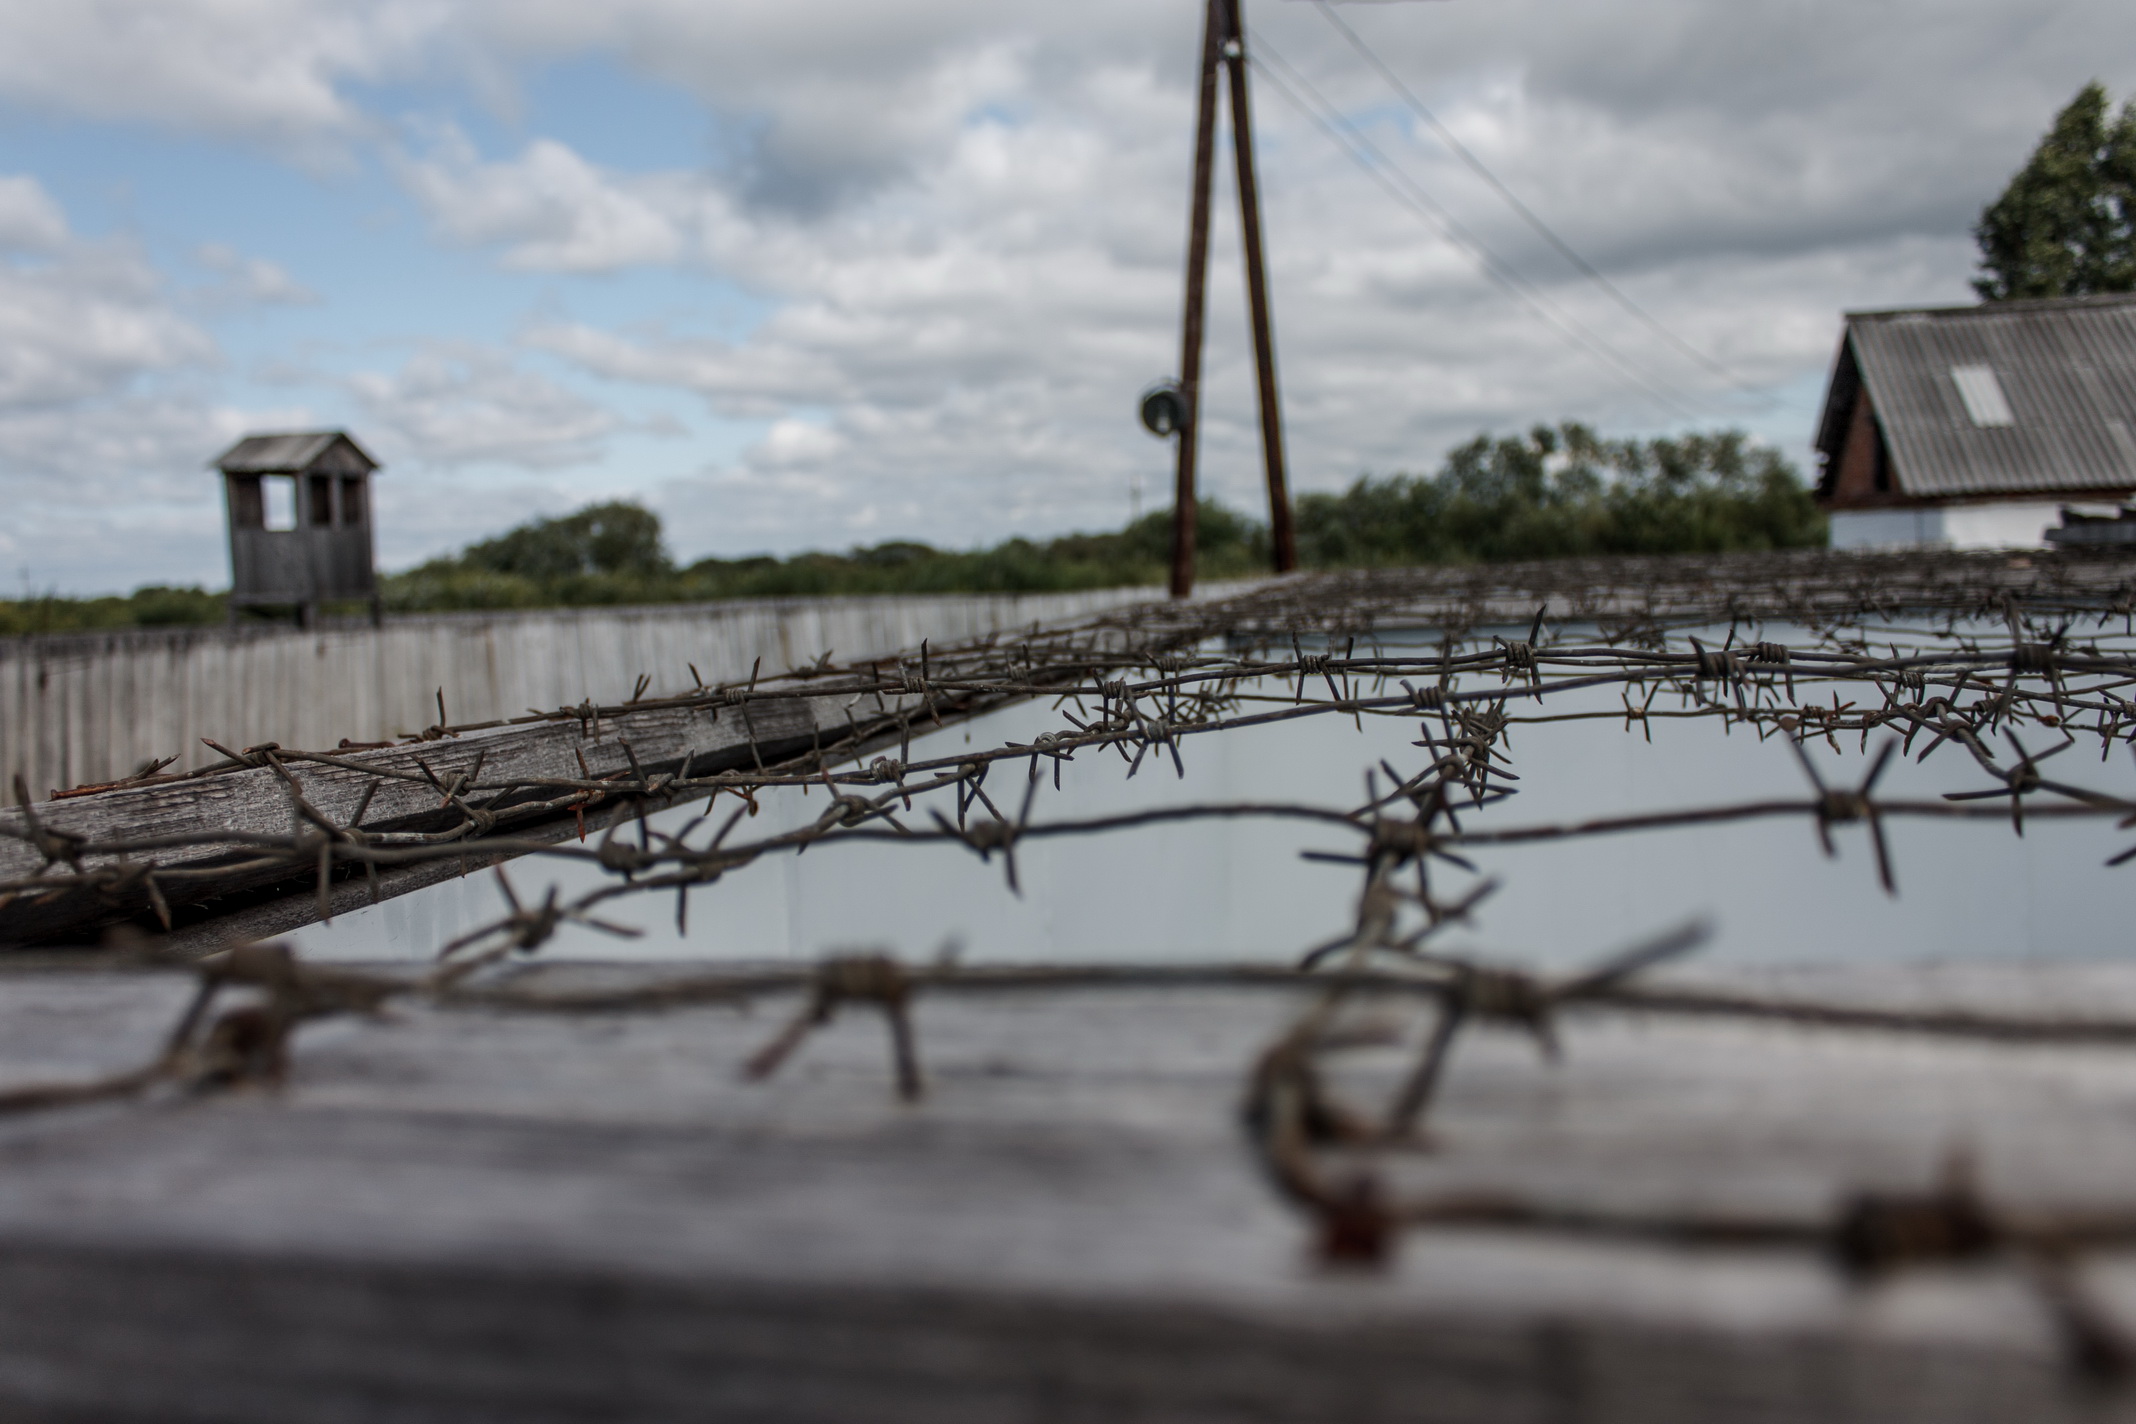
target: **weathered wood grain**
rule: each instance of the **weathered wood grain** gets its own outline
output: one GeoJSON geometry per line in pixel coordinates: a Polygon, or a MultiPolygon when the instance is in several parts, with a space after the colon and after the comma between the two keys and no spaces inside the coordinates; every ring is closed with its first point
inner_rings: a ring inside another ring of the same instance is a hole
{"type": "MultiPolygon", "coordinates": [[[[834,712],[810,699],[764,701],[748,707],[705,705],[646,709],[620,718],[551,721],[344,755],[350,768],[304,760],[284,764],[309,804],[337,825],[348,826],[361,806],[365,832],[414,829],[436,820],[445,800],[429,780],[388,779],[356,767],[418,775],[425,769],[446,784],[478,767],[484,783],[540,778],[579,779],[631,774],[633,762],[647,772],[673,772],[688,758],[693,772],[710,772],[788,758],[809,748],[818,738],[818,717],[830,722],[834,712]]],[[[185,835],[285,835],[305,829],[284,779],[271,767],[259,766],[213,776],[145,785],[39,805],[32,811],[46,828],[94,840],[185,835]]],[[[44,900],[25,894],[0,907],[0,942],[28,943],[81,932],[139,912],[148,903],[144,890],[127,894],[72,892],[44,900]]],[[[163,892],[174,905],[290,880],[292,868],[268,866],[253,871],[220,873],[206,885],[168,879],[163,892]]],[[[23,810],[0,808],[0,879],[33,876],[45,862],[26,836],[23,810]]],[[[226,843],[155,852],[154,863],[172,869],[215,867],[243,854],[226,843]]],[[[501,804],[497,813],[502,829],[527,822],[534,814],[501,804]]],[[[839,709],[830,738],[844,734],[847,722],[839,709]]],[[[413,888],[419,877],[403,876],[391,888],[413,888]]],[[[116,857],[89,857],[84,865],[110,864],[116,857]]]]}
{"type": "MultiPolygon", "coordinates": [[[[1277,994],[1122,992],[922,998],[917,1011],[930,1096],[910,1107],[892,1100],[881,1022],[857,1008],[811,1038],[777,1079],[746,1085],[736,1071],[791,1006],[575,1016],[416,1008],[310,1031],[286,1091],[100,1108],[0,1122],[0,1414],[16,1419],[840,1421],[1585,1421],[1589,1424],[2104,1420],[2136,1417],[2136,1394],[2077,1383],[2039,1300],[2005,1264],[1925,1271],[1858,1289],[1810,1252],[1608,1246],[1486,1230],[1414,1234],[1385,1274],[1331,1273],[1312,1264],[1306,1229],[1258,1178],[1234,1121],[1247,1064],[1296,1005],[1277,994]]],[[[1410,1186],[1490,1185],[1572,1202],[1821,1214],[1852,1189],[1919,1187],[1954,1144],[1971,1148],[1987,1193],[1998,1202],[2117,1204],[2136,1194],[2136,1055],[1585,1016],[1567,1021],[1567,1063],[1551,1070],[1519,1039],[1482,1034],[1455,1060],[1432,1148],[1399,1168],[1410,1186]]],[[[60,972],[10,975],[0,989],[0,1082],[125,1066],[155,1041],[187,991],[185,981],[60,972]]],[[[1814,986],[1879,1003],[2136,1010],[2136,973],[2123,969],[1830,972],[1814,986]]],[[[2085,1281],[2119,1322],[2136,1323],[2136,1266],[2126,1256],[2089,1265],[2085,1281]]],[[[645,983],[669,967],[548,970],[553,985],[645,983]]],[[[1348,1090],[1384,1088],[1400,1061],[1390,1050],[1359,1057],[1348,1090]]]]}

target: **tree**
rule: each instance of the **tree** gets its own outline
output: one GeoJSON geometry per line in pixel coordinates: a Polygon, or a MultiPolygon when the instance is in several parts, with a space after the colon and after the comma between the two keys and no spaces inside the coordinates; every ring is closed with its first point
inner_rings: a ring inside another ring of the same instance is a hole
{"type": "Polygon", "coordinates": [[[533,520],[495,538],[469,546],[462,557],[468,567],[495,573],[517,575],[539,581],[589,574],[621,574],[651,577],[670,573],[672,566],[663,546],[660,517],[633,502],[619,501],[589,506],[567,516],[533,520]]]}
{"type": "Polygon", "coordinates": [[[2107,91],[2096,81],[2085,86],[2059,115],[2030,158],[1973,229],[1985,274],[1972,283],[1982,298],[1989,301],[2070,296],[2136,290],[2136,99],[2126,103],[2117,119],[2111,116],[2107,91]]]}
{"type": "Polygon", "coordinates": [[[1450,452],[1437,474],[1360,480],[1344,493],[1308,493],[1298,500],[1298,539],[1306,563],[1321,566],[1490,561],[1601,554],[1654,554],[1816,546],[1826,542],[1825,521],[1796,472],[1776,450],[1753,445],[1740,430],[1651,439],[1607,440],[1584,425],[1569,421],[1557,427],[1538,426],[1525,436],[1480,436],[1450,452]]]}

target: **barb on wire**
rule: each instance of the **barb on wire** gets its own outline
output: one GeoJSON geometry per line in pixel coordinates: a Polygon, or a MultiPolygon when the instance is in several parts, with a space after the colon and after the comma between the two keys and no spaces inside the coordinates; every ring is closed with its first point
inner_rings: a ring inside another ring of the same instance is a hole
{"type": "Polygon", "coordinates": [[[1880,883],[1888,895],[1898,894],[1882,819],[1883,811],[1872,798],[1872,792],[1899,748],[1896,739],[1885,740],[1859,786],[1851,789],[1828,787],[1800,743],[1790,735],[1788,742],[1816,791],[1815,822],[1820,844],[1827,858],[1836,858],[1837,850],[1830,831],[1833,826],[1863,822],[1867,824],[1877,863],[1880,883]]]}
{"type": "Polygon", "coordinates": [[[282,1080],[296,1025],[418,993],[437,1003],[550,1012],[803,995],[797,1014],[744,1063],[747,1078],[769,1077],[847,1004],[884,1013],[898,1096],[916,1101],[924,1089],[911,1009],[921,994],[1098,988],[1259,987],[1305,998],[1303,1010],[1251,1061],[1245,1118],[1262,1168],[1313,1220],[1325,1258],[1364,1266],[1387,1258],[1401,1230],[1451,1223],[1704,1243],[1756,1240],[1814,1246],[1862,1275],[1977,1251],[2021,1258],[2050,1308],[2103,1359],[2118,1338],[2080,1291],[2070,1262],[2112,1232],[2035,1221],[1960,1184],[1904,1199],[1858,1195],[1818,1223],[1634,1215],[1498,1194],[1403,1200],[1374,1156],[1416,1146],[1466,1028],[1508,1027],[1557,1058],[1561,1022],[1582,1013],[1734,1017],[1821,1031],[1904,1032],[2002,1043],[2136,1045],[2136,1022],[1884,1009],[1699,989],[1651,973],[1699,946],[1709,930],[1689,923],[1558,978],[1447,950],[1449,927],[1475,924],[1501,880],[1522,887],[1517,849],[1761,820],[1807,822],[1826,856],[1837,857],[1836,827],[1865,826],[1885,893],[1897,895],[1889,822],[1930,818],[1979,826],[1990,849],[2031,819],[2136,825],[2136,802],[2111,785],[2048,778],[2046,762],[2091,736],[2106,756],[2136,728],[2136,577],[2124,563],[2064,556],[1818,554],[1337,573],[1270,583],[1230,600],[1114,611],[1072,626],[921,645],[914,654],[838,663],[830,653],[726,684],[640,671],[625,697],[454,726],[440,685],[434,725],[391,744],[349,742],[327,752],[207,742],[217,765],[169,775],[161,763],[69,798],[0,811],[0,938],[84,932],[148,915],[165,927],[232,892],[310,894],[324,919],[335,878],[365,874],[375,897],[427,875],[494,867],[505,913],[446,944],[416,980],[331,972],[259,946],[218,959],[167,1044],[143,1066],[96,1080],[0,1092],[0,1110],[282,1080]],[[687,931],[691,896],[775,856],[964,848],[1020,895],[1040,842],[1242,819],[1313,826],[1331,842],[1302,853],[1355,874],[1328,917],[1343,928],[1287,965],[905,966],[886,953],[848,954],[812,967],[728,968],[622,995],[533,993],[504,963],[536,954],[570,927],[634,937],[613,905],[673,891],[678,934],[687,931]],[[1517,819],[1529,740],[1585,719],[1638,731],[1665,758],[1676,748],[1654,729],[1686,722],[1788,744],[1810,794],[1757,800],[1723,783],[1697,802],[1543,823],[1517,819]],[[1359,728],[1383,718],[1417,751],[1363,757],[1362,779],[1294,800],[1155,803],[1095,816],[1034,816],[1040,784],[1168,759],[1181,779],[1188,746],[1292,722],[1359,728]],[[1421,1038],[1385,1105],[1355,1108],[1333,1089],[1332,1056],[1390,1040],[1349,1007],[1388,998],[1419,1005],[1421,1038]],[[1923,763],[1948,744],[1989,780],[1917,801],[1878,788],[1900,754],[1923,763]],[[938,749],[922,734],[1018,701],[1056,718],[1022,739],[938,749]],[[567,860],[593,873],[592,887],[523,899],[502,864],[567,860]],[[1812,738],[1867,761],[1858,783],[1829,786],[1807,749],[1812,738]],[[246,815],[170,815],[195,786],[246,815]],[[701,798],[703,811],[670,832],[652,818],[701,798]],[[1021,762],[1020,806],[991,772],[1021,762]],[[228,989],[251,997],[209,1021],[211,1001],[228,989]],[[805,813],[753,819],[781,793],[805,813]]]}
{"type": "Polygon", "coordinates": [[[829,1023],[841,1006],[849,1002],[871,1002],[882,1009],[889,1029],[898,1096],[907,1102],[919,1100],[924,1088],[909,1013],[910,982],[902,965],[884,955],[855,955],[829,959],[820,967],[806,1003],[789,1024],[744,1063],[744,1077],[757,1081],[773,1075],[813,1029],[829,1023]]]}
{"type": "Polygon", "coordinates": [[[500,892],[510,909],[506,916],[452,940],[437,952],[438,966],[427,981],[434,986],[447,986],[487,965],[513,954],[533,955],[566,923],[577,923],[618,938],[638,938],[642,930],[597,918],[578,905],[560,904],[558,887],[550,884],[542,900],[531,909],[524,906],[501,865],[493,871],[500,892]]]}
{"type": "Polygon", "coordinates": [[[1560,1006],[1613,991],[1648,969],[1696,950],[1710,938],[1713,927],[1706,921],[1690,921],[1605,958],[1590,969],[1553,985],[1516,970],[1493,968],[1458,959],[1436,958],[1432,961],[1448,970],[1447,990],[1441,1000],[1436,1021],[1424,1049],[1388,1111],[1384,1131],[1389,1138],[1413,1136],[1437,1088],[1456,1035],[1467,1021],[1494,1022],[1529,1033],[1546,1059],[1554,1062],[1562,1056],[1554,1018],[1560,1006]]]}

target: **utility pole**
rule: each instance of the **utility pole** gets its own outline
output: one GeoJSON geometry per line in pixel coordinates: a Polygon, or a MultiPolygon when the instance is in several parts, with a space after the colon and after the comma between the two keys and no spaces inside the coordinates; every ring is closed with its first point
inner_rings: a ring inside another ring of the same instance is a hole
{"type": "Polygon", "coordinates": [[[1175,421],[1150,420],[1151,403],[1145,399],[1145,422],[1157,433],[1178,435],[1170,590],[1175,599],[1190,596],[1195,572],[1199,394],[1219,68],[1228,75],[1250,319],[1254,346],[1264,462],[1269,495],[1272,563],[1278,574],[1296,567],[1295,545],[1284,458],[1247,83],[1242,0],[1206,0],[1181,355],[1175,421]]]}

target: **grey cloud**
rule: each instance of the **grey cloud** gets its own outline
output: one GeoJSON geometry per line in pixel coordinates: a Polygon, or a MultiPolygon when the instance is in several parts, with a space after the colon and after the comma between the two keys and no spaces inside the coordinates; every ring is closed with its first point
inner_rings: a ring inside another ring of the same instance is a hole
{"type": "MultiPolygon", "coordinates": [[[[1827,2],[1728,7],[1683,0],[1589,8],[1513,0],[1494,6],[1348,7],[1342,12],[1471,142],[1557,221],[1614,264],[1653,265],[1720,244],[1756,254],[1963,228],[2015,169],[2055,108],[2096,72],[2124,91],[2136,78],[2136,10],[2096,2],[2040,7],[1993,0],[1857,5],[1827,2]]],[[[1384,96],[1341,42],[1302,4],[1268,19],[1282,44],[1358,102],[1384,96]]]]}
{"type": "MultiPolygon", "coordinates": [[[[220,527],[218,487],[202,462],[254,421],[282,425],[303,419],[304,410],[241,412],[218,400],[213,382],[222,358],[212,338],[178,309],[169,285],[132,241],[74,237],[60,208],[34,182],[0,182],[0,221],[12,217],[12,255],[0,256],[0,479],[4,479],[8,516],[0,530],[0,559],[41,587],[108,589],[155,581],[222,578],[216,530],[220,527]]],[[[233,253],[226,258],[235,278],[256,286],[274,276],[233,253]]]]}
{"type": "Polygon", "coordinates": [[[421,155],[395,154],[394,162],[404,184],[444,236],[460,244],[503,247],[508,265],[543,271],[595,271],[673,261],[682,256],[690,239],[692,201],[688,184],[661,178],[617,181],[564,145],[535,139],[513,160],[485,162],[461,133],[449,128],[439,132],[421,155]]]}
{"type": "Polygon", "coordinates": [[[834,362],[786,343],[752,351],[718,340],[667,336],[636,339],[582,325],[551,325],[532,328],[522,338],[525,345],[568,359],[585,370],[607,379],[680,389],[699,396],[717,413],[733,419],[770,419],[796,405],[815,405],[853,400],[859,392],[834,362]]]}
{"type": "Polygon", "coordinates": [[[948,142],[965,114],[989,103],[1016,103],[1026,74],[1019,58],[1065,33],[1084,54],[1120,35],[1120,19],[1134,8],[1114,0],[1084,6],[1073,19],[1041,6],[1002,6],[981,0],[912,0],[893,6],[854,3],[709,6],[674,0],[591,7],[562,0],[502,0],[470,7],[468,24],[502,47],[537,56],[612,49],[642,72],[695,93],[723,123],[732,191],[745,205],[788,217],[817,218],[909,179],[948,142]]]}
{"type": "Polygon", "coordinates": [[[465,344],[442,344],[414,355],[394,373],[362,372],[348,379],[350,389],[381,435],[381,450],[422,465],[442,467],[490,463],[545,470],[596,460],[620,423],[608,410],[536,372],[525,370],[496,352],[465,344]]]}
{"type": "Polygon", "coordinates": [[[244,411],[218,405],[201,389],[157,392],[122,392],[61,407],[0,410],[0,466],[8,496],[8,518],[0,526],[0,572],[33,588],[72,591],[126,590],[147,583],[214,583],[228,578],[221,540],[222,516],[218,481],[204,461],[248,429],[302,427],[311,414],[302,408],[244,411]]]}
{"type": "Polygon", "coordinates": [[[103,120],[141,121],[257,142],[313,161],[332,161],[371,121],[343,89],[352,81],[375,81],[404,74],[447,40],[448,7],[421,0],[281,0],[233,5],[214,0],[72,0],[66,4],[5,0],[0,9],[0,96],[36,109],[103,120]]]}
{"type": "Polygon", "coordinates": [[[214,362],[218,352],[208,335],[179,316],[167,302],[160,278],[131,244],[119,240],[71,241],[46,254],[0,259],[0,411],[42,408],[118,392],[143,374],[214,362]]]}
{"type": "Polygon", "coordinates": [[[64,213],[36,179],[27,175],[0,176],[0,251],[27,252],[50,252],[64,245],[70,234],[64,213]]]}

